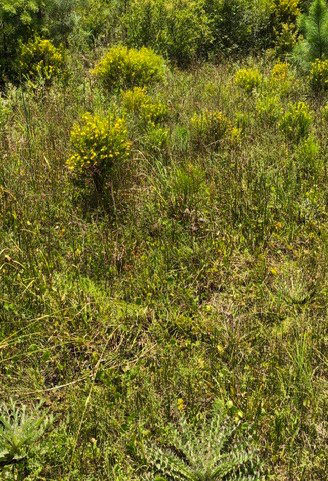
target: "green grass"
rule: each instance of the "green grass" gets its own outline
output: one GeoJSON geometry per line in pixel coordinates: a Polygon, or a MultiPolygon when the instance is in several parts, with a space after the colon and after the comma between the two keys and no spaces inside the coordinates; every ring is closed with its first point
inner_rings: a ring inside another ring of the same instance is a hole
{"type": "MultiPolygon", "coordinates": [[[[128,163],[114,171],[114,186],[101,200],[91,191],[83,192],[72,182],[65,162],[70,154],[70,129],[85,111],[102,114],[123,108],[119,95],[106,96],[93,80],[75,73],[67,85],[56,84],[48,89],[9,88],[5,96],[6,110],[1,116],[0,153],[0,270],[1,274],[0,345],[1,400],[13,398],[30,406],[40,398],[55,416],[53,429],[45,440],[45,452],[31,457],[28,479],[33,480],[146,480],[145,467],[138,453],[143,442],[170,445],[168,426],[177,421],[181,409],[190,421],[209,411],[218,399],[224,403],[232,420],[237,417],[252,426],[254,442],[259,449],[269,480],[324,480],[327,472],[327,298],[328,222],[327,123],[320,111],[327,98],[313,96],[307,79],[290,69],[290,81],[272,82],[270,73],[271,65],[251,60],[246,64],[260,69],[264,80],[253,92],[245,92],[233,82],[238,65],[227,63],[217,67],[207,64],[187,71],[171,70],[165,81],[149,93],[168,106],[168,117],[161,126],[148,126],[131,115],[127,117],[133,153],[128,163]],[[192,114],[206,110],[220,110],[230,121],[230,129],[220,142],[193,144],[190,134],[192,114]],[[278,126],[289,102],[306,102],[313,117],[310,136],[297,143],[278,126]],[[257,101],[276,95],[281,111],[277,118],[259,113],[257,101]],[[164,142],[161,135],[158,128],[166,129],[164,142]]],[[[0,479],[11,479],[3,470],[0,479]]]]}

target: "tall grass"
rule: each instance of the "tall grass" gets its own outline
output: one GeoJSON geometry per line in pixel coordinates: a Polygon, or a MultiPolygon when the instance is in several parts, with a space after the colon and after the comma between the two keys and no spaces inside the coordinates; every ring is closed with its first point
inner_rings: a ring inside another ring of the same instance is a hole
{"type": "Polygon", "coordinates": [[[327,471],[327,408],[326,349],[327,327],[327,185],[325,119],[321,112],[325,99],[314,98],[307,79],[290,70],[291,81],[271,83],[271,65],[250,60],[240,67],[259,68],[264,83],[248,93],[234,82],[237,64],[226,63],[217,67],[205,64],[190,71],[172,70],[163,82],[148,93],[168,105],[168,114],[163,125],[149,125],[126,113],[133,153],[124,170],[118,172],[119,181],[107,206],[85,195],[72,183],[66,162],[70,154],[70,130],[85,111],[101,115],[124,108],[119,94],[106,95],[86,76],[77,73],[64,85],[10,88],[1,100],[7,111],[2,119],[0,178],[0,267],[1,271],[0,350],[1,399],[12,396],[26,403],[42,398],[57,418],[42,463],[36,468],[31,459],[29,479],[104,480],[143,480],[143,463],[138,454],[141,443],[169,443],[167,425],[176,421],[181,410],[193,419],[210,409],[217,398],[224,402],[231,420],[242,419],[253,425],[254,434],[271,480],[324,480],[327,471]],[[215,130],[209,132],[212,140],[194,144],[191,134],[193,114],[219,111],[229,120],[224,135],[217,138],[215,130]],[[313,122],[299,144],[289,134],[280,122],[290,103],[306,102],[313,122]],[[258,101],[277,96],[279,106],[277,118],[258,112],[258,101]]]}

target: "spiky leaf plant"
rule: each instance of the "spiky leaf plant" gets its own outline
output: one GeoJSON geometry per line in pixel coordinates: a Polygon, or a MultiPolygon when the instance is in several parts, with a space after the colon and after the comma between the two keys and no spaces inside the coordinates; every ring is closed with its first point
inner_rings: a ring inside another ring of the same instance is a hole
{"type": "Polygon", "coordinates": [[[53,420],[52,416],[41,413],[41,405],[36,406],[31,412],[28,413],[27,406],[23,405],[19,406],[15,402],[11,401],[9,403],[0,405],[0,468],[5,466],[14,465],[24,461],[28,456],[30,450],[35,442],[39,440],[53,420]]]}
{"type": "Polygon", "coordinates": [[[258,457],[252,445],[251,437],[247,435],[241,436],[240,424],[232,419],[221,409],[216,409],[209,421],[205,419],[196,425],[187,422],[184,416],[180,419],[178,428],[172,428],[172,440],[169,447],[163,447],[154,445],[145,447],[144,452],[145,459],[149,467],[154,474],[161,475],[168,481],[258,481],[262,479],[260,472],[258,457]]]}

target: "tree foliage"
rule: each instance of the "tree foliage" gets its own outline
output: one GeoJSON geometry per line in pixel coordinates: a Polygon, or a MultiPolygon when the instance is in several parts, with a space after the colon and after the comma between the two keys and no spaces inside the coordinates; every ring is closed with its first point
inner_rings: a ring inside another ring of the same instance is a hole
{"type": "Polygon", "coordinates": [[[308,14],[305,14],[299,17],[299,26],[304,36],[300,43],[296,47],[294,52],[296,60],[305,68],[309,68],[310,64],[317,59],[323,60],[328,57],[328,9],[326,0],[314,0],[310,6],[308,14]]]}

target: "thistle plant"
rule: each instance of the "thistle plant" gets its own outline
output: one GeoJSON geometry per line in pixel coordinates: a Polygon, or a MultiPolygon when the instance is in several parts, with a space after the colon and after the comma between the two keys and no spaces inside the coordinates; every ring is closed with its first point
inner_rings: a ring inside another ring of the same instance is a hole
{"type": "Polygon", "coordinates": [[[16,466],[14,465],[24,466],[35,443],[42,437],[46,430],[53,420],[52,416],[45,414],[41,414],[41,405],[36,406],[30,414],[25,405],[18,406],[15,402],[12,401],[8,404],[4,404],[0,405],[0,469],[9,466],[16,466]]]}
{"type": "Polygon", "coordinates": [[[173,428],[171,436],[172,440],[169,447],[153,446],[144,447],[144,455],[147,463],[153,474],[162,476],[168,481],[217,481],[221,480],[242,481],[259,481],[263,479],[260,473],[259,462],[250,436],[241,436],[240,423],[231,418],[221,409],[215,411],[210,421],[204,420],[197,425],[189,424],[184,416],[180,419],[179,428],[173,428]]]}

